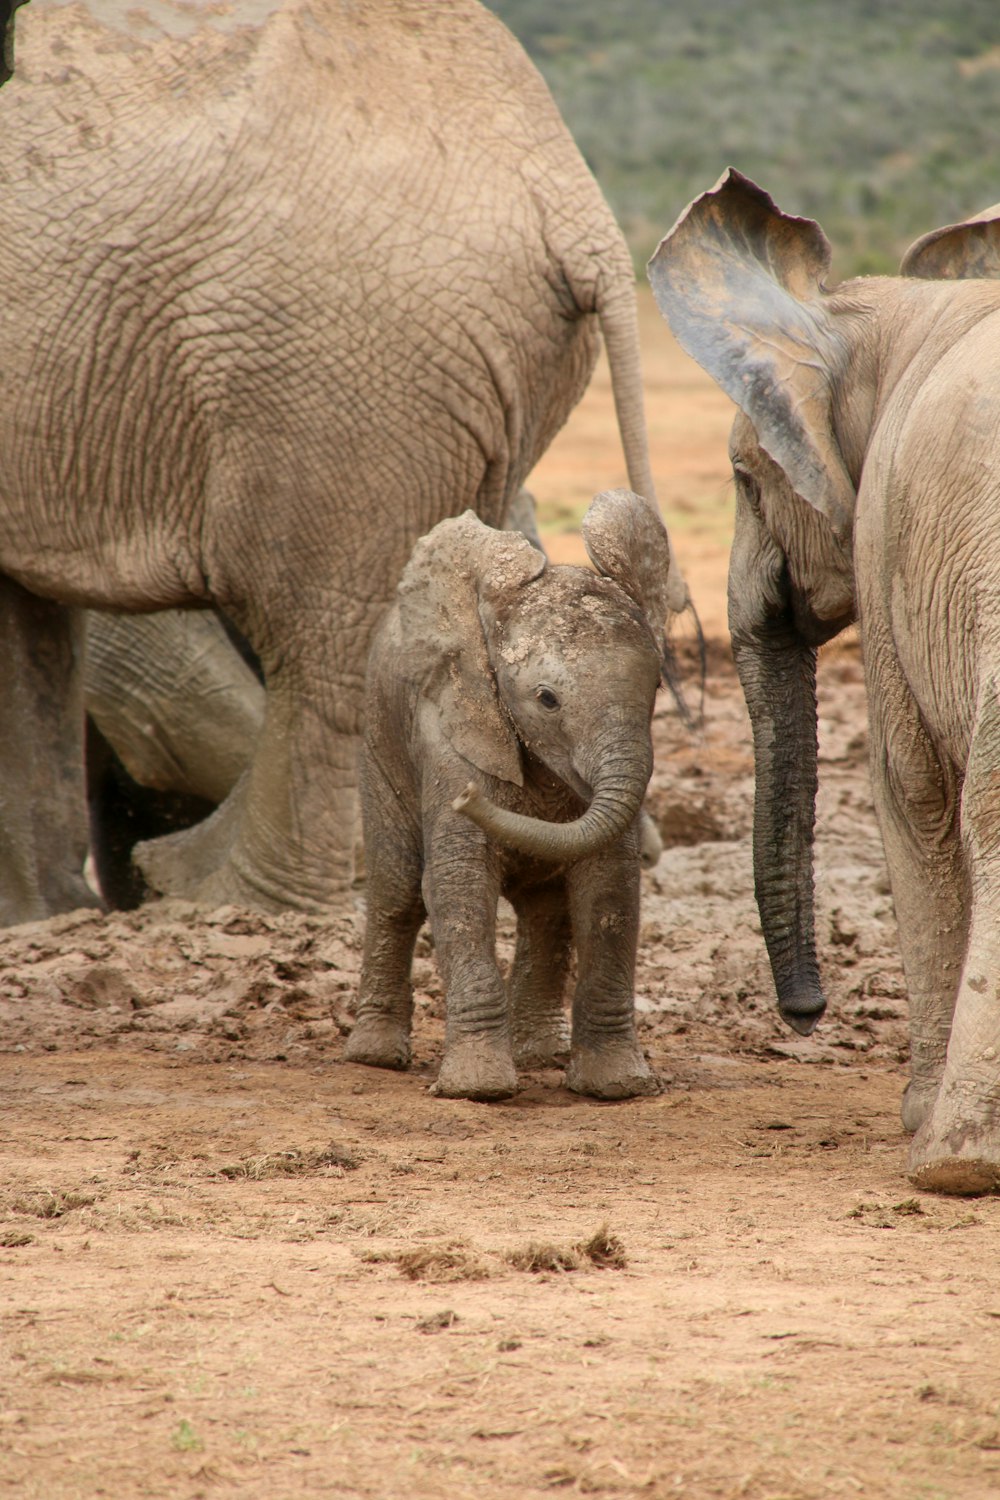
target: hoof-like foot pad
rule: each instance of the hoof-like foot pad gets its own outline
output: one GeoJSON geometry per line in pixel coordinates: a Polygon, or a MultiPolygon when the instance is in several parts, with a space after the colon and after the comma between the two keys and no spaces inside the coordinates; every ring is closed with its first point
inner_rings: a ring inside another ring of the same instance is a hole
{"type": "Polygon", "coordinates": [[[565,1077],[565,1084],[568,1090],[600,1099],[615,1100],[654,1095],[660,1092],[660,1084],[637,1045],[629,1044],[578,1050],[572,1055],[565,1077]]]}
{"type": "Polygon", "coordinates": [[[429,1092],[442,1098],[465,1098],[476,1101],[489,1102],[510,1098],[518,1091],[518,1079],[509,1042],[497,1042],[481,1036],[457,1042],[447,1047],[437,1080],[429,1092]]]}
{"type": "Polygon", "coordinates": [[[980,1158],[944,1157],[927,1161],[909,1172],[911,1182],[920,1190],[954,1195],[975,1196],[1000,1191],[1000,1164],[980,1158]]]}
{"type": "Polygon", "coordinates": [[[411,1047],[408,1029],[392,1018],[361,1015],[357,1020],[345,1045],[344,1059],[349,1062],[402,1071],[408,1067],[411,1059],[411,1047]]]}

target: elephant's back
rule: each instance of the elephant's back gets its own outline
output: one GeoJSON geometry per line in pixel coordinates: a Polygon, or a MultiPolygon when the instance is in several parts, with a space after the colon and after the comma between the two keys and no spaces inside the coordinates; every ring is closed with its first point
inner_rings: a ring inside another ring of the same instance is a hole
{"type": "Polygon", "coordinates": [[[125,0],[68,0],[33,0],[15,13],[15,72],[0,101],[0,117],[11,122],[3,134],[15,147],[3,157],[8,162],[27,141],[25,132],[37,128],[46,117],[51,148],[68,154],[75,132],[83,148],[92,150],[103,142],[85,137],[96,131],[127,134],[147,110],[155,110],[159,101],[172,101],[176,111],[197,111],[202,100],[225,89],[246,73],[247,63],[265,28],[281,14],[281,0],[240,0],[239,7],[221,8],[209,0],[193,0],[181,7],[164,0],[147,0],[140,8],[125,0]]]}
{"type": "MultiPolygon", "coordinates": [[[[278,505],[276,473],[299,485],[299,455],[309,452],[316,477],[337,471],[347,492],[361,481],[398,510],[398,450],[412,456],[408,488],[418,510],[446,492],[499,521],[509,498],[580,396],[597,354],[589,285],[573,285],[561,257],[594,247],[595,280],[618,230],[538,74],[507,29],[473,0],[289,0],[233,5],[226,25],[206,12],[197,26],[143,33],[124,1],[60,7],[36,2],[19,14],[15,75],[0,93],[0,182],[0,255],[7,279],[0,315],[0,444],[16,454],[6,481],[26,510],[40,492],[82,508],[79,475],[116,511],[156,509],[161,475],[186,485],[185,504],[196,513],[212,489],[210,473],[278,505]]],[[[614,269],[632,272],[623,245],[614,269]]]]}
{"type": "Polygon", "coordinates": [[[343,116],[345,101],[364,119],[416,133],[433,124],[443,147],[491,152],[503,143],[507,155],[576,151],[544,81],[507,27],[475,0],[369,0],[241,0],[234,6],[219,6],[216,0],[143,0],[34,0],[16,12],[16,70],[0,101],[6,147],[0,166],[10,166],[35,132],[43,132],[54,155],[73,155],[74,144],[89,151],[143,134],[143,119],[163,111],[193,127],[199,116],[240,118],[244,126],[284,131],[303,121],[322,130],[331,113],[343,116]]]}
{"type": "Polygon", "coordinates": [[[435,271],[446,281],[476,260],[475,273],[512,286],[540,271],[568,317],[578,309],[551,262],[615,238],[614,221],[540,77],[515,38],[475,0],[385,0],[247,0],[226,9],[204,0],[180,7],[163,0],[138,8],[128,0],[65,4],[36,0],[18,13],[15,74],[0,95],[0,185],[5,201],[0,240],[9,283],[35,304],[32,275],[54,259],[62,275],[89,277],[111,248],[125,254],[115,279],[169,258],[179,242],[198,249],[200,263],[239,240],[244,285],[255,280],[254,259],[266,262],[260,274],[273,283],[275,250],[293,278],[298,260],[320,299],[336,295],[338,266],[347,251],[355,264],[371,250],[374,274],[400,282],[435,271]]]}

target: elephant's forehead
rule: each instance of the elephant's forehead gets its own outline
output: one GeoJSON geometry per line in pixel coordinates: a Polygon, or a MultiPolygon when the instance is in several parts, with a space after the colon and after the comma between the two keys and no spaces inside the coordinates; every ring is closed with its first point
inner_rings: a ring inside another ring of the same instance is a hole
{"type": "Polygon", "coordinates": [[[500,647],[500,658],[511,667],[544,656],[558,656],[567,661],[581,655],[629,646],[652,651],[648,628],[640,610],[618,585],[585,569],[553,567],[535,584],[524,589],[520,607],[506,622],[500,647]]]}

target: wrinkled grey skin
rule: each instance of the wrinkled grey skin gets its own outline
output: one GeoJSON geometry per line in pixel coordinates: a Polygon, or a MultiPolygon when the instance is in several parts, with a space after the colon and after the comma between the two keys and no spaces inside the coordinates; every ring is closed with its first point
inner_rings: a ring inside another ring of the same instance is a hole
{"type": "Polygon", "coordinates": [[[180,833],[212,813],[249,769],[265,717],[265,689],[214,612],[173,610],[148,616],[86,611],[87,647],[84,662],[84,698],[87,711],[86,771],[92,879],[108,906],[132,909],[150,893],[132,853],[142,856],[146,841],[180,833]]]}
{"type": "Polygon", "coordinates": [[[217,804],[223,802],[250,764],[265,717],[265,689],[232,644],[219,618],[209,611],[167,611],[142,617],[90,611],[87,615],[87,648],[84,673],[85,707],[134,780],[146,788],[192,795],[217,804]]]}
{"type": "Polygon", "coordinates": [[[435,1089],[441,1095],[487,1100],[509,1097],[517,1088],[516,1064],[565,1061],[566,1037],[562,1008],[571,950],[576,949],[577,970],[566,1084],[576,1092],[618,1099],[657,1089],[635,1035],[633,985],[639,906],[638,815],[652,765],[650,722],[659,674],[658,631],[669,565],[666,534],[642,501],[626,490],[597,496],[583,524],[587,549],[598,571],[549,564],[525,539],[487,529],[470,513],[439,525],[415,549],[370,660],[361,778],[367,871],[367,923],[357,1019],[344,1055],[351,1061],[399,1069],[410,1061],[411,958],[419,925],[428,916],[447,999],[445,1053],[435,1089]],[[518,937],[508,999],[495,955],[495,909],[502,893],[517,913],[518,937]]]}
{"type": "Polygon", "coordinates": [[[1000,208],[926,236],[906,253],[901,276],[854,280],[825,291],[830,248],[816,223],[783,215],[762,190],[732,171],[687,209],[649,264],[654,292],[679,341],[741,406],[730,441],[737,486],[737,525],[730,568],[729,613],[734,650],[753,725],[757,785],[754,844],[756,890],[781,1012],[801,1032],[811,1031],[824,1006],[814,943],[812,848],[817,769],[815,649],[855,618],[860,622],[870,709],[873,792],[889,868],[911,1008],[911,1078],[903,1104],[913,1178],[921,1187],[961,1193],[1000,1188],[1000,700],[1000,262],[1000,208]]]}
{"type": "MultiPolygon", "coordinates": [[[[529,490],[523,487],[515,498],[507,517],[506,529],[520,532],[538,550],[544,554],[545,550],[537,525],[536,507],[534,498],[529,490]]],[[[663,852],[662,838],[656,823],[645,807],[640,812],[639,830],[640,844],[640,863],[645,870],[655,868],[663,852]]]]}
{"type": "MultiPolygon", "coordinates": [[[[501,23],[471,0],[248,1],[228,9],[105,0],[94,11],[37,0],[18,15],[18,69],[0,92],[0,263],[0,565],[12,638],[43,627],[28,598],[52,601],[44,623],[61,674],[42,690],[30,675],[0,686],[7,802],[16,812],[0,826],[0,922],[45,915],[87,898],[83,880],[82,726],[72,611],[85,607],[142,612],[215,603],[254,647],[267,681],[266,716],[250,767],[215,818],[143,856],[153,887],[207,902],[321,911],[339,903],[350,884],[364,668],[369,642],[417,536],[467,507],[499,526],[524,478],[582,394],[605,334],[631,484],[653,501],[643,421],[632,271],[623,239],[538,75],[501,23]],[[24,807],[50,782],[66,792],[59,818],[24,807]],[[18,747],[40,747],[30,771],[18,747]]],[[[672,569],[671,608],[683,607],[683,583],[672,569]]]]}

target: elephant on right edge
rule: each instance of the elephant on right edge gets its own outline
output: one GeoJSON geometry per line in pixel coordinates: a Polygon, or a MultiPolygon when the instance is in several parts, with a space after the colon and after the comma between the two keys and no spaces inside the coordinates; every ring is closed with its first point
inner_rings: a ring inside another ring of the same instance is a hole
{"type": "Polygon", "coordinates": [[[903,1103],[903,1125],[914,1132],[909,1168],[918,1187],[967,1194],[1000,1188],[1000,548],[1000,204],[973,220],[924,235],[905,255],[901,277],[858,278],[826,291],[829,246],[817,223],[782,213],[763,190],[733,170],[683,212],[649,264],[657,302],[679,341],[739,405],[730,443],[737,488],[736,534],[728,577],[732,643],[753,726],[756,769],[754,863],[757,898],[782,1015],[797,1031],[810,1032],[824,1009],[814,939],[812,849],[817,767],[815,668],[817,647],[856,618],[861,624],[870,712],[873,792],[889,868],[911,1008],[911,1078],[903,1103]]]}

